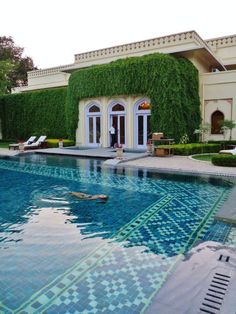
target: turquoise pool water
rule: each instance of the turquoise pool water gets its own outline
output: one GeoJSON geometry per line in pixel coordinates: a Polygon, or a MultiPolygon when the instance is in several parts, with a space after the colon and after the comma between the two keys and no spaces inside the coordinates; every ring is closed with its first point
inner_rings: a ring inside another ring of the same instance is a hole
{"type": "Polygon", "coordinates": [[[35,155],[34,154],[21,157],[0,159],[0,313],[144,313],[163,284],[181,255],[187,251],[198,241],[212,240],[224,243],[231,241],[234,230],[231,226],[212,221],[214,214],[225,200],[234,184],[228,180],[208,178],[163,175],[135,170],[103,170],[101,160],[35,155]],[[80,201],[70,195],[69,191],[81,191],[87,193],[109,195],[109,200],[104,203],[96,201],[80,201]]]}

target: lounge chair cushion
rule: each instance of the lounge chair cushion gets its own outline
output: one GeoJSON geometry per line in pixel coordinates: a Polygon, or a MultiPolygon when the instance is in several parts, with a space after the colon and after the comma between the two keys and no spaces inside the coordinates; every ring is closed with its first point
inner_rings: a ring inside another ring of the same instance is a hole
{"type": "Polygon", "coordinates": [[[222,154],[225,154],[236,155],[236,148],[228,150],[222,150],[218,153],[222,154]]]}

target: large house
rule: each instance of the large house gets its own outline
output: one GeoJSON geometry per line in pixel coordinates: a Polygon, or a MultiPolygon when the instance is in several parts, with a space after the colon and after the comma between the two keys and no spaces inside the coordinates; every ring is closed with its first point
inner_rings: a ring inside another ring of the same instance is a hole
{"type": "MultiPolygon", "coordinates": [[[[157,52],[178,56],[182,56],[190,60],[199,71],[199,79],[202,121],[212,124],[209,139],[214,140],[222,140],[223,136],[218,123],[224,119],[236,121],[236,35],[204,40],[194,31],[181,33],[122,45],[79,54],[76,54],[73,64],[28,72],[28,86],[14,88],[13,93],[67,86],[69,77],[72,72],[92,65],[103,64],[119,59],[134,56],[141,56],[157,52]]],[[[112,97],[102,97],[94,99],[82,99],[79,103],[79,120],[76,139],[78,144],[85,146],[101,146],[106,147],[110,145],[109,127],[114,124],[117,130],[117,142],[129,148],[142,148],[146,146],[147,138],[150,128],[150,118],[151,112],[148,105],[149,99],[144,95],[121,95],[112,97]]],[[[236,139],[236,129],[232,129],[232,139],[236,139]]]]}

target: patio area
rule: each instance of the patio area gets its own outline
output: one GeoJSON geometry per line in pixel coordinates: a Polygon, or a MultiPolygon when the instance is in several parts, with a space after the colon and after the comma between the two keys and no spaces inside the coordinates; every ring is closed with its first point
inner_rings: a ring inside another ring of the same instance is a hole
{"type": "Polygon", "coordinates": [[[222,167],[213,165],[211,162],[204,161],[200,161],[187,156],[175,156],[163,158],[164,157],[152,157],[148,156],[150,157],[142,158],[137,160],[125,162],[119,165],[120,166],[135,167],[140,168],[144,168],[152,170],[156,170],[160,172],[171,172],[193,174],[199,175],[202,174],[210,175],[225,176],[236,177],[236,168],[230,167],[222,167]]]}

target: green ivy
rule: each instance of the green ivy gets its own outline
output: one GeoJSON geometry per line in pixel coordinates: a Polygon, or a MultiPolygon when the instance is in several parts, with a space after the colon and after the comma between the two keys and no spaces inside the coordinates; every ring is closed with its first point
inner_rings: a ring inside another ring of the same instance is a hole
{"type": "Polygon", "coordinates": [[[67,89],[64,88],[45,90],[8,95],[0,97],[0,118],[2,122],[2,131],[4,139],[25,139],[32,135],[40,136],[45,134],[49,137],[66,137],[65,119],[65,105],[67,89]]]}
{"type": "Polygon", "coordinates": [[[198,72],[191,62],[186,59],[156,53],[150,55],[117,60],[108,64],[94,66],[74,72],[70,77],[68,89],[64,88],[45,90],[4,96],[0,97],[0,117],[2,125],[2,131],[4,139],[25,138],[33,134],[37,135],[44,134],[51,137],[68,137],[74,139],[78,121],[78,102],[84,98],[93,98],[101,96],[136,95],[144,95],[150,98],[152,107],[151,123],[153,132],[162,131],[168,137],[174,138],[177,142],[185,133],[192,141],[194,131],[200,124],[200,104],[198,90],[198,72]]]}
{"type": "Polygon", "coordinates": [[[151,123],[153,132],[164,132],[165,136],[173,138],[177,141],[186,133],[191,141],[192,140],[194,131],[200,125],[200,106],[198,82],[198,71],[190,61],[184,58],[176,58],[173,56],[156,53],[155,54],[118,60],[104,65],[98,65],[76,71],[70,76],[66,104],[66,121],[68,136],[74,139],[78,121],[78,105],[80,100],[84,98],[93,98],[101,96],[136,95],[144,95],[150,98],[152,108],[151,123]]]}

